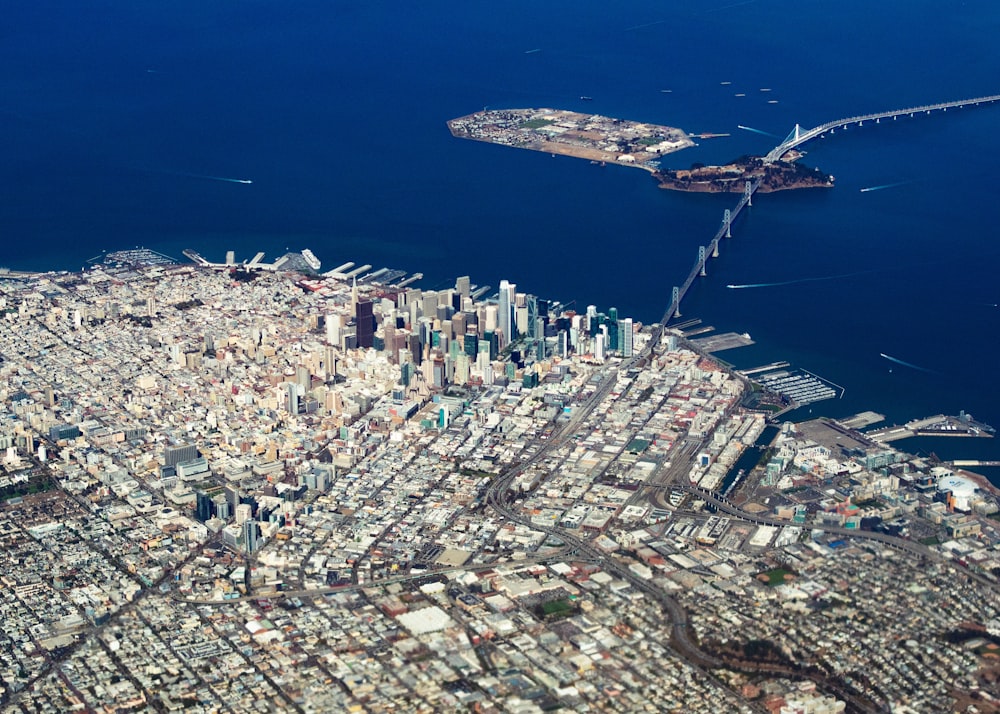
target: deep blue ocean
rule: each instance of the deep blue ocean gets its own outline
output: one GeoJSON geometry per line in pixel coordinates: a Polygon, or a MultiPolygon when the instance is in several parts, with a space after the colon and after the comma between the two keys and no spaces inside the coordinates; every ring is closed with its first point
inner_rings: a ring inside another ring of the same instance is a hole
{"type": "MultiPolygon", "coordinates": [[[[180,0],[176,2],[12,0],[0,31],[0,237],[0,264],[19,269],[77,269],[101,251],[143,245],[178,257],[188,246],[217,261],[231,248],[242,258],[310,247],[329,269],[347,260],[424,272],[423,287],[441,287],[464,273],[483,286],[507,278],[529,292],[656,321],[734,197],[668,193],[643,171],[453,139],[444,122],[487,106],[565,108],[731,135],[667,157],[665,167],[726,161],[745,153],[765,153],[798,122],[805,127],[856,114],[1000,93],[1000,7],[990,0],[938,1],[690,0],[552,3],[517,1],[499,3],[180,0]],[[250,186],[218,178],[251,179],[250,186]]],[[[813,405],[813,415],[839,416],[871,408],[896,421],[963,409],[1000,428],[1000,382],[996,371],[1000,329],[996,208],[1000,104],[854,128],[809,145],[803,162],[837,176],[836,188],[760,196],[681,308],[721,330],[749,331],[757,345],[719,355],[743,368],[785,358],[846,388],[844,399],[813,405]],[[739,290],[727,284],[785,283],[739,290]],[[881,352],[920,368],[890,362],[881,352]]],[[[940,439],[897,443],[901,448],[953,458],[1000,459],[1000,440],[940,439]]]]}

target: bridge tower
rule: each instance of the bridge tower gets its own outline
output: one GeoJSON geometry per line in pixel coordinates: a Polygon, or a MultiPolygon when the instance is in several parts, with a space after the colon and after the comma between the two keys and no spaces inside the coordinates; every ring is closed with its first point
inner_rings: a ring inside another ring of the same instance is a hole
{"type": "Polygon", "coordinates": [[[681,314],[679,309],[680,301],[680,290],[678,286],[673,286],[672,292],[671,305],[673,309],[673,318],[680,317],[681,314]]]}
{"type": "Polygon", "coordinates": [[[780,144],[767,155],[772,160],[777,160],[793,146],[797,145],[801,141],[802,127],[797,123],[792,130],[780,144]]]}
{"type": "Polygon", "coordinates": [[[706,265],[707,261],[706,254],[706,246],[699,246],[698,257],[698,262],[700,266],[700,270],[699,274],[703,277],[707,276],[706,265]]]}
{"type": "Polygon", "coordinates": [[[726,208],[724,212],[723,225],[725,228],[725,238],[732,238],[731,229],[731,210],[726,208]]]}
{"type": "Polygon", "coordinates": [[[752,183],[750,180],[745,181],[744,193],[744,197],[746,206],[752,206],[752,196],[753,192],[752,183]]]}

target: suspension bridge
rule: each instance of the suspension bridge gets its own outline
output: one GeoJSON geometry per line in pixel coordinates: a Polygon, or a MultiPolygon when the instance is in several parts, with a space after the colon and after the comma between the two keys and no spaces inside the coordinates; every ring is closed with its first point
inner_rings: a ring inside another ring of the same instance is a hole
{"type": "MultiPolygon", "coordinates": [[[[791,133],[763,158],[764,163],[771,164],[780,160],[790,151],[811,140],[853,125],[863,126],[866,121],[878,123],[883,119],[895,120],[901,117],[914,117],[918,115],[927,115],[937,111],[990,104],[1000,101],[1000,95],[987,96],[856,116],[831,121],[807,130],[796,124],[791,133]]],[[[727,209],[724,213],[722,224],[708,245],[699,247],[697,259],[685,281],[672,289],[671,300],[660,323],[661,331],[669,320],[680,316],[680,303],[696,279],[707,275],[706,265],[709,259],[719,257],[719,242],[732,236],[732,225],[744,208],[752,206],[752,196],[760,188],[761,178],[757,176],[746,181],[742,197],[733,209],[727,209]]]]}

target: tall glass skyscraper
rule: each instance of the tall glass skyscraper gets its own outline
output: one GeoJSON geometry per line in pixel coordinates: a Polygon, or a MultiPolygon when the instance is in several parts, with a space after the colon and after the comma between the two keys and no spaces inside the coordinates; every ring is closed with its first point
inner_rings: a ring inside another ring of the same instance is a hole
{"type": "Polygon", "coordinates": [[[502,334],[505,345],[511,343],[515,338],[514,323],[514,313],[516,285],[505,280],[501,280],[499,285],[498,314],[498,326],[502,334]]]}
{"type": "Polygon", "coordinates": [[[634,341],[633,320],[630,318],[626,318],[618,322],[618,348],[622,357],[629,357],[633,356],[634,346],[634,341]]]}

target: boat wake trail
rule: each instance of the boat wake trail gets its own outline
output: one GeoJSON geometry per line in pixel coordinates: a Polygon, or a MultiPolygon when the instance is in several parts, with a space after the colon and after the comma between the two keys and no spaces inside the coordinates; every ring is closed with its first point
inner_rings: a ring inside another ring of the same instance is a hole
{"type": "Polygon", "coordinates": [[[668,21],[665,20],[657,21],[631,26],[624,29],[625,32],[637,30],[664,24],[668,21]]]}
{"type": "Polygon", "coordinates": [[[879,185],[870,187],[861,188],[859,192],[868,192],[887,189],[905,185],[912,182],[910,181],[902,181],[883,185],[879,185]]]}
{"type": "Polygon", "coordinates": [[[742,1],[729,4],[720,7],[712,8],[702,11],[705,13],[712,12],[716,12],[733,8],[751,4],[757,1],[755,0],[742,0],[742,1]]]}
{"type": "Polygon", "coordinates": [[[143,173],[179,177],[190,178],[215,181],[248,185],[254,182],[249,179],[244,179],[202,174],[197,173],[164,169],[134,166],[133,169],[143,173]]]}
{"type": "Polygon", "coordinates": [[[782,138],[778,136],[778,135],[750,127],[741,125],[738,125],[737,128],[762,135],[771,137],[776,138],[782,138]]]}
{"type": "Polygon", "coordinates": [[[197,178],[226,182],[244,184],[253,184],[252,180],[246,179],[240,179],[205,175],[189,174],[187,175],[197,178]]]}
{"type": "Polygon", "coordinates": [[[751,284],[728,284],[726,287],[730,289],[745,289],[775,287],[804,283],[834,280],[852,277],[872,272],[870,269],[865,271],[857,271],[851,273],[817,277],[796,279],[785,281],[751,284]]]}
{"type": "Polygon", "coordinates": [[[880,356],[892,362],[919,371],[927,373],[935,374],[935,371],[895,358],[884,353],[880,353],[880,356]]]}

